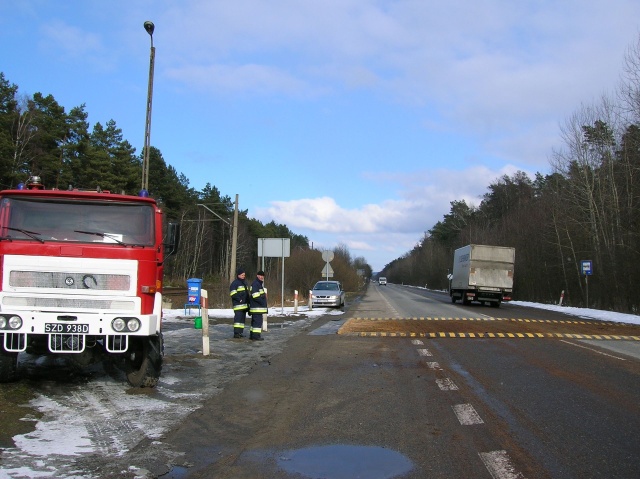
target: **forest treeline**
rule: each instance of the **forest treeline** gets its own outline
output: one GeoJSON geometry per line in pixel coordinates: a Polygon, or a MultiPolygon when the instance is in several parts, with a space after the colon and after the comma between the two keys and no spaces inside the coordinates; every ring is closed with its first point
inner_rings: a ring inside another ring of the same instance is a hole
{"type": "MultiPolygon", "coordinates": [[[[71,108],[68,112],[49,94],[20,95],[18,85],[11,83],[0,71],[0,189],[13,188],[33,175],[40,176],[45,188],[107,190],[115,193],[138,194],[141,184],[143,151],[136,155],[136,150],[123,136],[115,121],[97,122],[90,128],[85,104],[71,108]]],[[[208,289],[211,307],[229,307],[228,289],[231,273],[232,226],[236,199],[221,193],[217,187],[208,183],[201,191],[190,187],[188,178],[166,162],[160,150],[151,146],[149,152],[149,195],[159,201],[168,219],[181,223],[181,244],[177,254],[168,258],[165,267],[165,284],[186,287],[187,278],[201,278],[208,289]]],[[[291,256],[285,259],[285,293],[291,298],[294,289],[299,290],[302,299],[320,277],[324,264],[320,251],[310,248],[308,237],[294,233],[285,225],[272,222],[265,224],[248,216],[247,210],[238,210],[236,266],[246,268],[250,280],[263,265],[258,256],[258,238],[290,238],[291,256]]],[[[371,268],[363,257],[352,258],[347,246],[340,244],[334,248],[334,259],[331,264],[336,279],[342,281],[347,291],[358,291],[371,273],[371,268]]],[[[282,265],[280,258],[265,258],[264,266],[271,302],[281,299],[282,265]]]]}
{"type": "Polygon", "coordinates": [[[452,202],[449,213],[425,233],[413,250],[386,265],[382,272],[389,281],[444,289],[448,288],[447,273],[452,269],[453,250],[467,244],[484,244],[515,247],[514,299],[557,304],[564,290],[564,304],[635,313],[639,313],[640,297],[637,292],[640,281],[640,39],[625,54],[620,82],[612,94],[605,95],[593,104],[580,106],[560,127],[562,142],[550,155],[551,175],[537,173],[533,179],[523,172],[500,178],[492,183],[476,207],[462,200],[452,202]],[[585,279],[580,268],[581,260],[592,260],[593,274],[585,279]]]}

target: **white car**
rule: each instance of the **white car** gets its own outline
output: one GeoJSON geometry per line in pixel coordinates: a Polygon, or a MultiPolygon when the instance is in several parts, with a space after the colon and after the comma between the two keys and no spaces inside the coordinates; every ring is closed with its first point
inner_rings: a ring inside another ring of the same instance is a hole
{"type": "Polygon", "coordinates": [[[342,288],[341,283],[337,281],[320,281],[315,284],[311,293],[313,307],[319,306],[332,307],[339,307],[344,306],[346,293],[342,288]]]}
{"type": "Polygon", "coordinates": [[[378,281],[379,285],[387,285],[387,281],[386,277],[380,277],[378,281]]]}

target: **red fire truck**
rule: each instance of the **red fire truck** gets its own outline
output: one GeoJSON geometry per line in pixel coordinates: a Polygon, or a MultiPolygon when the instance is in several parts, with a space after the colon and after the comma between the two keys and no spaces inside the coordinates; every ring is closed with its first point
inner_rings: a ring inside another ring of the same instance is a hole
{"type": "Polygon", "coordinates": [[[179,240],[179,224],[168,223],[163,242],[163,213],[155,201],[143,192],[141,196],[114,194],[104,191],[46,190],[36,176],[20,186],[16,189],[0,191],[0,383],[15,380],[19,374],[18,355],[23,352],[38,355],[63,355],[84,366],[99,361],[118,366],[125,372],[128,382],[135,387],[154,387],[161,373],[163,352],[162,333],[162,298],[164,257],[176,252],[179,240]]]}

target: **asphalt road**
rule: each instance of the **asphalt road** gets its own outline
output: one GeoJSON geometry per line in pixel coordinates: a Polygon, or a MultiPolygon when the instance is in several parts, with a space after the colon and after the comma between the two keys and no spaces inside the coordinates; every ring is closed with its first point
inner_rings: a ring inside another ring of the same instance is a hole
{"type": "Polygon", "coordinates": [[[499,309],[476,305],[451,304],[447,295],[394,285],[372,286],[362,299],[347,306],[343,315],[315,319],[271,317],[263,343],[229,339],[232,325],[211,319],[211,357],[202,358],[200,334],[189,321],[168,324],[165,333],[165,364],[158,388],[140,393],[124,386],[122,377],[111,377],[94,368],[81,380],[65,379],[66,370],[24,361],[20,368],[27,378],[17,385],[46,400],[39,424],[55,424],[68,442],[56,451],[55,441],[37,430],[21,438],[21,447],[4,449],[0,458],[0,477],[182,478],[383,479],[466,478],[507,479],[640,478],[640,341],[580,339],[574,331],[595,331],[599,337],[640,335],[640,327],[578,321],[558,313],[505,304],[499,309]],[[29,443],[48,444],[44,453],[29,443]],[[505,331],[500,338],[491,331],[505,331]]]}
{"type": "MultiPolygon", "coordinates": [[[[170,448],[184,454],[163,477],[170,478],[424,478],[640,478],[640,363],[632,355],[608,354],[600,345],[572,339],[475,338],[471,339],[337,335],[329,322],[320,328],[291,338],[282,352],[254,368],[248,375],[230,385],[163,438],[170,448]]],[[[441,295],[392,286],[373,286],[362,302],[349,308],[347,317],[488,316],[499,311],[501,316],[547,320],[563,320],[560,314],[505,305],[499,310],[489,307],[452,305],[441,295]]]]}

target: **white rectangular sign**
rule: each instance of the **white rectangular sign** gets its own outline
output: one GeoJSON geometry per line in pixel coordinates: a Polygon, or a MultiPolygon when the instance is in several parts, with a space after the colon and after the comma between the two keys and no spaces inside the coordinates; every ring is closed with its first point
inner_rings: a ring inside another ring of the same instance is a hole
{"type": "Polygon", "coordinates": [[[258,257],[290,257],[290,238],[258,238],[258,257]]]}

